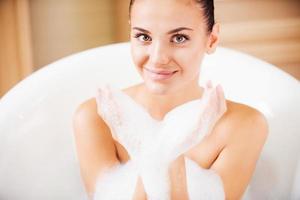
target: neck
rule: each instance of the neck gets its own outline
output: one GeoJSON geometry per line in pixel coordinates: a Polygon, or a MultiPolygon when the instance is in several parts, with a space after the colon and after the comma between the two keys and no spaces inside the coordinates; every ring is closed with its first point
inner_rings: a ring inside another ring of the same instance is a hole
{"type": "Polygon", "coordinates": [[[162,119],[167,112],[180,105],[189,101],[200,98],[201,97],[203,92],[203,88],[199,86],[198,81],[196,82],[188,85],[179,89],[175,92],[162,95],[154,94],[150,92],[147,92],[147,89],[144,84],[141,85],[139,94],[141,94],[140,98],[141,98],[144,105],[147,109],[149,113],[150,113],[157,118],[158,118],[162,119]]]}

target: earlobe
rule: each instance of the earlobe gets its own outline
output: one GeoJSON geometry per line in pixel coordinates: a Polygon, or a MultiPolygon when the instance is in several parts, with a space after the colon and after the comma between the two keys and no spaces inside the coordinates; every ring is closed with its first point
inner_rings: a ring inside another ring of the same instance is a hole
{"type": "Polygon", "coordinates": [[[216,48],[209,47],[206,52],[207,54],[211,54],[214,53],[216,48]]]}

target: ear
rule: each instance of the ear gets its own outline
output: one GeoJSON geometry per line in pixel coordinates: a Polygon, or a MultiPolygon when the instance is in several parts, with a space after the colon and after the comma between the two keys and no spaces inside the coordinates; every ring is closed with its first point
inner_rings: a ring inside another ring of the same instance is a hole
{"type": "Polygon", "coordinates": [[[209,35],[209,36],[206,48],[206,53],[209,54],[213,53],[216,49],[217,46],[219,42],[219,35],[220,27],[219,23],[215,23],[217,24],[214,24],[213,28],[210,34],[209,35]]]}

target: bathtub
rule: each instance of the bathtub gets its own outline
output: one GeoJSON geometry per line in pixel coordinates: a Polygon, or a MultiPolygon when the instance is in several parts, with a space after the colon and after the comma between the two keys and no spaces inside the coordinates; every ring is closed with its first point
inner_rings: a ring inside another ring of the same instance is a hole
{"type": "MultiPolygon", "coordinates": [[[[130,48],[128,43],[121,43],[92,49],[61,59],[39,70],[18,84],[5,95],[0,101],[0,200],[78,200],[87,199],[80,174],[79,165],[75,150],[75,143],[72,130],[72,116],[77,106],[86,99],[94,96],[97,88],[104,83],[109,83],[121,88],[137,83],[141,80],[134,67],[130,57],[130,48]]],[[[268,120],[270,133],[250,183],[243,199],[300,199],[300,88],[299,81],[270,64],[240,52],[225,48],[219,47],[215,54],[206,56],[202,65],[200,85],[211,79],[214,84],[221,83],[227,99],[249,105],[261,111],[268,120]]]]}

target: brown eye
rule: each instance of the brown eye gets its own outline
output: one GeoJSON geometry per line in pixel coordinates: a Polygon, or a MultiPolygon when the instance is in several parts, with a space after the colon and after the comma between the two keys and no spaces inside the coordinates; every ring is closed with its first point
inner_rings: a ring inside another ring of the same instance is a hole
{"type": "Polygon", "coordinates": [[[146,42],[151,41],[151,37],[146,34],[144,34],[138,33],[140,34],[136,34],[135,37],[136,38],[140,41],[142,42],[146,42]]]}
{"type": "Polygon", "coordinates": [[[173,36],[175,37],[172,38],[172,42],[179,44],[182,43],[186,42],[186,41],[190,39],[185,35],[181,34],[177,34],[173,36]]]}

